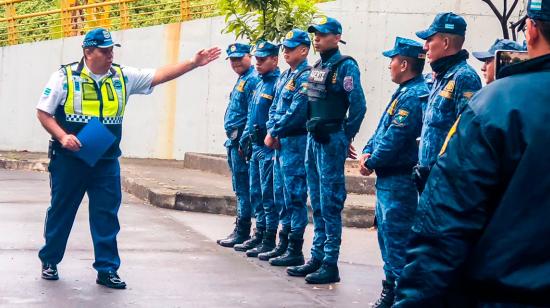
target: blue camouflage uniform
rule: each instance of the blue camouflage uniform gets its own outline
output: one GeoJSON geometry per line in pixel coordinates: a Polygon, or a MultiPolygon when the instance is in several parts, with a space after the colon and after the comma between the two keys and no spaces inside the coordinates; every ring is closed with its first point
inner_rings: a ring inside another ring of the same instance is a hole
{"type": "MultiPolygon", "coordinates": [[[[270,109],[270,118],[267,124],[268,131],[272,137],[279,137],[281,148],[275,151],[274,179],[275,203],[282,197],[281,224],[284,230],[290,231],[292,237],[302,238],[308,222],[307,213],[307,186],[306,181],[305,158],[307,135],[305,124],[307,120],[307,81],[310,69],[306,59],[293,70],[289,69],[282,73],[276,85],[275,100],[270,109]]],[[[294,48],[303,43],[309,47],[311,43],[307,33],[301,30],[291,30],[283,42],[284,47],[294,48]]]]}
{"type": "MultiPolygon", "coordinates": [[[[224,127],[228,139],[224,144],[227,149],[227,154],[228,164],[232,174],[232,186],[237,198],[237,218],[247,221],[250,221],[252,214],[249,191],[249,178],[248,165],[244,157],[239,154],[239,140],[244,130],[247,119],[249,105],[255,88],[259,80],[257,73],[252,66],[248,70],[239,77],[232,90],[224,119],[224,127]]],[[[250,53],[250,46],[245,44],[236,43],[230,45],[227,50],[228,58],[234,57],[239,58],[244,56],[250,53]]]]}
{"type": "MultiPolygon", "coordinates": [[[[550,81],[550,49],[546,54],[524,62],[504,67],[497,75],[497,79],[475,95],[451,130],[420,200],[407,251],[407,264],[397,285],[395,307],[498,307],[507,308],[548,307],[550,297],[550,237],[550,225],[547,220],[550,215],[550,178],[547,173],[550,168],[550,131],[548,127],[550,93],[547,86],[550,81]]],[[[534,20],[550,22],[550,0],[528,2],[528,16],[534,20]]]]}
{"type": "MultiPolygon", "coordinates": [[[[253,209],[256,209],[256,228],[259,230],[268,230],[276,233],[279,221],[279,209],[274,206],[273,187],[273,159],[274,151],[265,146],[263,142],[267,131],[266,124],[269,118],[269,110],[273,100],[275,83],[280,74],[279,68],[276,69],[266,74],[260,75],[260,80],[255,89],[250,105],[249,115],[247,121],[246,127],[240,142],[242,146],[250,139],[253,143],[252,154],[249,164],[250,188],[250,197],[253,209]]],[[[278,54],[279,47],[268,42],[259,42],[255,47],[254,57],[264,57],[278,54]]]]}
{"type": "MultiPolygon", "coordinates": [[[[413,167],[418,163],[418,147],[415,139],[420,135],[422,124],[422,106],[428,99],[429,91],[424,81],[424,77],[421,74],[401,84],[392,96],[374,134],[362,152],[371,154],[365,164],[368,169],[375,171],[377,175],[376,186],[376,214],[378,225],[378,239],[384,265],[386,280],[392,283],[399,277],[405,262],[405,248],[417,205],[418,195],[414,182],[410,175],[413,167]]],[[[383,52],[384,56],[392,58],[398,55],[419,59],[424,63],[425,53],[420,43],[405,38],[397,37],[394,49],[383,52]]]]}
{"type": "MultiPolygon", "coordinates": [[[[464,49],[456,54],[442,58],[430,63],[435,74],[435,79],[430,91],[428,102],[423,115],[423,124],[419,149],[419,164],[428,174],[430,169],[435,163],[446,136],[449,130],[474,93],[482,87],[480,78],[473,68],[467,64],[468,52],[464,49]]],[[[431,26],[427,29],[416,33],[418,37],[425,40],[437,33],[447,33],[464,36],[467,24],[463,18],[453,13],[440,13],[435,18],[431,26]]]]}
{"type": "MultiPolygon", "coordinates": [[[[338,49],[321,53],[321,60],[313,68],[308,81],[308,96],[309,106],[307,128],[309,133],[308,138],[306,157],[306,172],[310,200],[313,211],[314,233],[312,252],[313,259],[320,260],[325,264],[336,265],[338,260],[341,241],[342,223],[341,214],[346,199],[345,176],[344,167],[350,143],[357,133],[363,120],[366,110],[366,101],[360,81],[360,71],[356,61],[349,57],[343,56],[338,49]]],[[[341,24],[333,18],[327,18],[322,23],[310,26],[307,32],[316,32],[341,34],[341,24]]]]}

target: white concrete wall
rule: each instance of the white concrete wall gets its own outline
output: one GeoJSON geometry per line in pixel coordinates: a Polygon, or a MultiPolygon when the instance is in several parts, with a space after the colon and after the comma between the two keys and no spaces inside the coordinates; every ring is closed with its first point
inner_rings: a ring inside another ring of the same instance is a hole
{"type": "MultiPolygon", "coordinates": [[[[452,11],[464,15],[468,23],[466,50],[486,50],[495,38],[502,36],[496,19],[486,4],[479,0],[420,0],[416,1],[400,0],[383,1],[375,0],[339,0],[319,5],[323,12],[340,20],[344,28],[343,38],[348,44],[342,47],[343,52],[357,58],[362,70],[362,84],[365,90],[368,108],[366,117],[355,141],[356,147],[362,148],[376,127],[379,118],[396,86],[391,82],[387,68],[389,60],[381,56],[381,51],[392,47],[396,35],[415,38],[414,32],[428,27],[437,12],[452,11]]],[[[157,87],[151,96],[132,96],[125,115],[122,149],[125,156],[183,159],[185,152],[192,151],[199,152],[224,153],[224,140],[223,119],[229,93],[236,77],[225,60],[221,59],[207,67],[200,68],[171,83],[157,87]]],[[[35,118],[36,103],[50,74],[62,64],[80,60],[82,36],[64,39],[12,46],[0,48],[0,150],[15,150],[46,151],[48,136],[35,118]]],[[[233,41],[231,36],[219,34],[224,25],[221,17],[175,24],[115,32],[114,38],[124,46],[116,50],[115,61],[128,66],[156,68],[178,59],[190,58],[198,49],[213,45],[224,48],[233,41]]],[[[471,57],[470,63],[479,70],[481,63],[471,57]]],[[[311,62],[315,61],[317,55],[311,54],[311,62]]]]}

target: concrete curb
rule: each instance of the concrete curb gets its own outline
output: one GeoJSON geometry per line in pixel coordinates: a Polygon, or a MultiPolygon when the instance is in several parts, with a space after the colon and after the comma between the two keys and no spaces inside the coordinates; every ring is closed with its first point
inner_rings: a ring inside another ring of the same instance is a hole
{"type": "MultiPolygon", "coordinates": [[[[236,198],[233,196],[223,196],[199,194],[191,191],[180,191],[169,188],[158,187],[152,183],[144,179],[136,179],[122,171],[121,180],[123,190],[154,206],[162,208],[187,211],[234,216],[236,212],[236,198]]],[[[365,206],[347,205],[343,210],[342,217],[343,225],[347,227],[367,228],[372,227],[374,219],[374,208],[365,206]]],[[[48,163],[43,161],[21,160],[0,157],[0,168],[5,169],[34,171],[47,172],[48,163]]],[[[308,205],[309,217],[311,223],[311,207],[308,205]]]]}

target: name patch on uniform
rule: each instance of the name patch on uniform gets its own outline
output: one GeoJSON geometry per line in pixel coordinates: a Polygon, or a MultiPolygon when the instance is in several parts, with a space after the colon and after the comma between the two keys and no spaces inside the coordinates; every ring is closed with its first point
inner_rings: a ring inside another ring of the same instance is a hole
{"type": "Polygon", "coordinates": [[[238,85],[237,87],[237,91],[242,92],[244,92],[244,87],[246,82],[243,80],[241,80],[238,85]]]}
{"type": "Polygon", "coordinates": [[[441,156],[445,153],[449,142],[453,135],[456,134],[457,129],[461,116],[459,116],[451,128],[446,138],[439,154],[439,156],[441,156]]]}
{"type": "Polygon", "coordinates": [[[343,82],[343,86],[345,91],[350,92],[354,89],[354,85],[353,78],[352,76],[345,76],[343,82]]]}
{"type": "Polygon", "coordinates": [[[46,88],[44,91],[43,95],[45,96],[49,96],[51,94],[51,90],[50,88],[46,88]]]}
{"type": "Polygon", "coordinates": [[[440,93],[440,96],[445,97],[443,98],[451,99],[454,91],[455,86],[455,82],[456,81],[452,80],[448,82],[448,83],[445,87],[440,93]]]}
{"type": "Polygon", "coordinates": [[[310,76],[311,79],[316,82],[322,82],[325,80],[327,72],[329,71],[323,70],[312,70],[310,76]]]}
{"type": "Polygon", "coordinates": [[[265,98],[269,100],[272,100],[273,98],[273,96],[263,93],[260,95],[262,98],[265,98]]]}

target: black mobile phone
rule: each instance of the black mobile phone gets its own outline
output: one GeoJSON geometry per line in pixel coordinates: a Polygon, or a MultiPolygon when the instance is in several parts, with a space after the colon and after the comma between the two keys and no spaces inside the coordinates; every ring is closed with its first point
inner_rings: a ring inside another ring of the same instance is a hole
{"type": "Polygon", "coordinates": [[[495,78],[498,76],[498,72],[504,67],[513,64],[519,63],[530,59],[529,58],[527,51],[519,51],[501,50],[497,50],[495,57],[495,78]]]}

